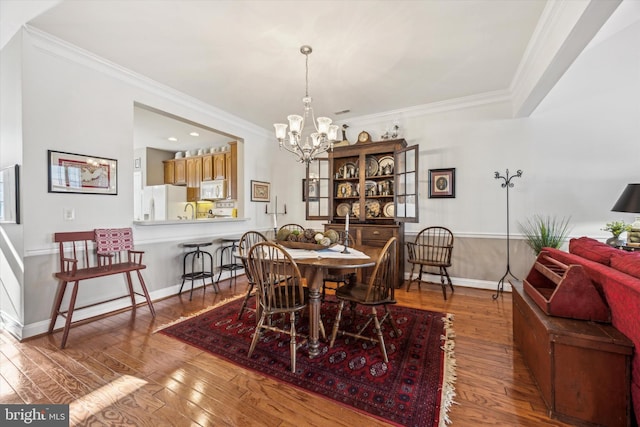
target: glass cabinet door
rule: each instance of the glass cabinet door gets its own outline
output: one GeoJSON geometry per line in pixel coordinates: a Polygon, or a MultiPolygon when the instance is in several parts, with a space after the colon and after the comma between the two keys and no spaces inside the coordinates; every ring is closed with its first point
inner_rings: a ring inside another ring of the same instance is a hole
{"type": "Polygon", "coordinates": [[[418,222],[419,217],[418,194],[418,144],[410,147],[404,148],[397,150],[394,157],[395,169],[394,173],[395,189],[395,219],[400,222],[418,222]]]}
{"type": "Polygon", "coordinates": [[[329,195],[330,181],[329,160],[326,158],[319,158],[310,162],[306,171],[306,178],[303,184],[303,196],[306,206],[306,219],[311,220],[329,220],[329,214],[330,202],[329,195]]]}

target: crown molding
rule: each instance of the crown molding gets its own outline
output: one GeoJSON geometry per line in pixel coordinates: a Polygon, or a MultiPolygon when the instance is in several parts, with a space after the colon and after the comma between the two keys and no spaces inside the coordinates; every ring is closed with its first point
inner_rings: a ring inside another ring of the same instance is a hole
{"type": "Polygon", "coordinates": [[[415,106],[355,117],[335,122],[339,124],[347,121],[351,123],[355,122],[364,124],[373,123],[377,123],[391,118],[395,119],[399,117],[405,118],[409,118],[471,108],[480,106],[507,102],[511,102],[511,94],[509,90],[498,90],[489,92],[437,102],[415,106]]]}
{"type": "Polygon", "coordinates": [[[88,51],[29,25],[25,25],[24,29],[33,40],[33,46],[47,53],[94,70],[156,95],[169,101],[212,117],[228,124],[233,127],[239,128],[252,133],[257,136],[269,138],[271,136],[265,129],[216,107],[199,100],[133,71],[128,69],[88,51]]]}

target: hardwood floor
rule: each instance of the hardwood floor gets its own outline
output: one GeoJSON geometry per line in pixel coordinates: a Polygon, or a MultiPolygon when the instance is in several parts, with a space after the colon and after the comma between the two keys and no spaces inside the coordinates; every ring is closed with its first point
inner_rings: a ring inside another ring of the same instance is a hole
{"type": "MultiPolygon", "coordinates": [[[[71,425],[144,426],[259,426],[357,426],[383,426],[387,424],[326,400],[253,373],[154,331],[162,325],[201,310],[244,292],[246,281],[240,278],[234,290],[227,282],[221,282],[222,293],[215,295],[210,285],[204,294],[201,288],[194,291],[193,301],[188,301],[188,292],[154,303],[157,315],[154,320],[146,307],[139,307],[137,312],[127,311],[74,327],[70,333],[66,350],[58,349],[61,332],[34,338],[20,343],[5,332],[0,333],[0,402],[37,404],[54,403],[70,404],[71,425]]],[[[420,291],[414,286],[409,294],[402,289],[396,293],[399,304],[424,309],[454,313],[455,349],[457,364],[456,398],[449,414],[454,427],[487,425],[498,426],[567,426],[547,417],[544,404],[518,349],[513,346],[510,293],[493,302],[491,296],[493,292],[459,287],[447,301],[443,300],[440,285],[423,285],[420,291]]]]}

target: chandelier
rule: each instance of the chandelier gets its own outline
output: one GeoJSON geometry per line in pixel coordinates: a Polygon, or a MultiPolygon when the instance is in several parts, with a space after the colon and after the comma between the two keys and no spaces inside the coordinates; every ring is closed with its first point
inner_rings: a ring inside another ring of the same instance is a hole
{"type": "Polygon", "coordinates": [[[287,124],[278,123],[274,124],[276,136],[280,147],[298,156],[298,161],[307,165],[319,155],[333,148],[333,143],[337,141],[338,135],[338,126],[331,124],[332,120],[326,117],[319,117],[316,121],[311,103],[313,99],[309,96],[308,83],[308,60],[312,50],[311,46],[303,45],[299,50],[305,57],[306,75],[305,73],[306,88],[305,95],[302,100],[304,107],[304,111],[303,116],[297,115],[291,115],[287,116],[290,129],[287,133],[287,124]],[[304,126],[310,121],[313,125],[313,130],[304,135],[304,126]]]}

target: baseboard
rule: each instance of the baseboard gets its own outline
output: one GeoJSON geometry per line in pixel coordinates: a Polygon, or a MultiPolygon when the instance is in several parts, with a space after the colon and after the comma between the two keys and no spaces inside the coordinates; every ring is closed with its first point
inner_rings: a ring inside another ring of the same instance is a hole
{"type": "MultiPolygon", "coordinates": [[[[0,313],[2,320],[2,328],[4,329],[17,339],[21,341],[28,338],[47,333],[49,328],[50,319],[45,320],[23,325],[1,312],[0,313]]],[[[73,322],[84,320],[122,310],[127,309],[131,307],[130,299],[124,298],[119,300],[109,302],[79,310],[74,311],[73,322]]],[[[152,301],[157,301],[172,296],[177,295],[181,287],[181,283],[180,283],[161,289],[149,292],[152,301]]],[[[54,329],[60,328],[64,326],[64,318],[59,317],[57,321],[54,329]]],[[[145,309],[146,303],[144,299],[137,296],[136,301],[138,304],[143,303],[140,309],[145,309]]],[[[229,272],[225,272],[220,276],[220,281],[224,281],[230,277],[229,272]]],[[[187,292],[187,282],[182,293],[187,292]]]]}
{"type": "MultiPolygon", "coordinates": [[[[498,284],[497,282],[454,277],[450,277],[454,286],[459,286],[480,289],[492,290],[496,291],[498,284]]],[[[440,276],[436,274],[423,273],[423,281],[427,281],[440,284],[440,276]]],[[[504,292],[512,292],[511,286],[508,282],[504,282],[504,292]]],[[[405,279],[407,282],[410,278],[410,273],[405,272],[405,279]]]]}

